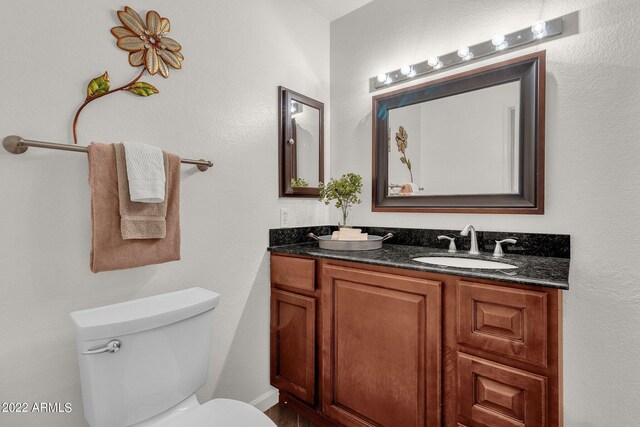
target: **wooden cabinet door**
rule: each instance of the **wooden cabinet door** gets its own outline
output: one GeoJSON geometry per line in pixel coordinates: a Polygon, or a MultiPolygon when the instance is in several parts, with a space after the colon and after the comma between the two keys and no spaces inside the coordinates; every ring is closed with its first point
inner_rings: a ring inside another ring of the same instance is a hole
{"type": "Polygon", "coordinates": [[[290,393],[313,405],[315,395],[315,342],[316,302],[314,298],[303,296],[272,288],[271,302],[271,384],[279,389],[290,393]]]}
{"type": "Polygon", "coordinates": [[[330,265],[323,267],[323,317],[322,346],[323,350],[322,385],[323,412],[343,426],[384,426],[389,427],[440,426],[440,385],[441,295],[440,282],[330,265]]]}

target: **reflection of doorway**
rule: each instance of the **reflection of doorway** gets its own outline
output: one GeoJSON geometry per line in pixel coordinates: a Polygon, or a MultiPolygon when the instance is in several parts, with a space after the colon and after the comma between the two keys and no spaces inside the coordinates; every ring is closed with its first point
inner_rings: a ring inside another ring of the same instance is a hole
{"type": "Polygon", "coordinates": [[[296,119],[292,117],[291,120],[291,139],[295,142],[291,146],[291,152],[292,156],[291,163],[291,176],[296,179],[299,178],[297,171],[297,140],[298,142],[297,135],[297,130],[296,119]]]}
{"type": "Polygon", "coordinates": [[[503,167],[503,182],[502,187],[505,193],[516,194],[519,192],[517,175],[520,165],[516,164],[519,160],[519,151],[516,126],[516,106],[507,106],[506,133],[504,138],[503,155],[502,163],[503,167]]]}

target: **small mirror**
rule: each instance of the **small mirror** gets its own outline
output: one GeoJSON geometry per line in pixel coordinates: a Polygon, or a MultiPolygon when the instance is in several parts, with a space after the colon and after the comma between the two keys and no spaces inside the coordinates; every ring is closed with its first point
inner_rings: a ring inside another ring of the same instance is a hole
{"type": "Polygon", "coordinates": [[[280,180],[280,197],[319,197],[318,183],[324,180],[324,154],[323,150],[324,124],[324,105],[320,102],[285,88],[279,87],[280,130],[279,136],[280,180]]]}
{"type": "Polygon", "coordinates": [[[540,214],[544,213],[544,135],[545,61],[544,51],[377,96],[373,100],[374,133],[374,185],[373,211],[383,211],[486,213],[517,213],[540,214]]]}

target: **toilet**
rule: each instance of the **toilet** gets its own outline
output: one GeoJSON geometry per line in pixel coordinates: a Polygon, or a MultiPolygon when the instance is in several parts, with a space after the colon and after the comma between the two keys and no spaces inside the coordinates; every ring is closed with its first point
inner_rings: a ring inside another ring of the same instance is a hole
{"type": "Polygon", "coordinates": [[[84,411],[85,417],[91,427],[201,427],[276,427],[267,416],[251,405],[231,399],[214,399],[201,405],[194,394],[207,380],[214,310],[219,300],[219,294],[198,287],[189,289],[71,313],[75,325],[84,411]]]}

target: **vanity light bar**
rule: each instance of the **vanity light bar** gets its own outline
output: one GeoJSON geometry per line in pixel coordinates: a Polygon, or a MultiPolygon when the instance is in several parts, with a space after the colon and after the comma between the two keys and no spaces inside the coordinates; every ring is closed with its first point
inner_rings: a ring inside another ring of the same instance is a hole
{"type": "Polygon", "coordinates": [[[550,38],[562,35],[564,30],[564,20],[573,16],[576,12],[546,21],[537,21],[529,27],[507,34],[497,34],[490,40],[471,46],[464,46],[457,50],[438,57],[434,56],[424,61],[411,65],[405,65],[401,68],[369,78],[371,92],[372,92],[438,72],[491,56],[501,54],[507,51],[518,49],[528,45],[543,43],[550,38]]]}

